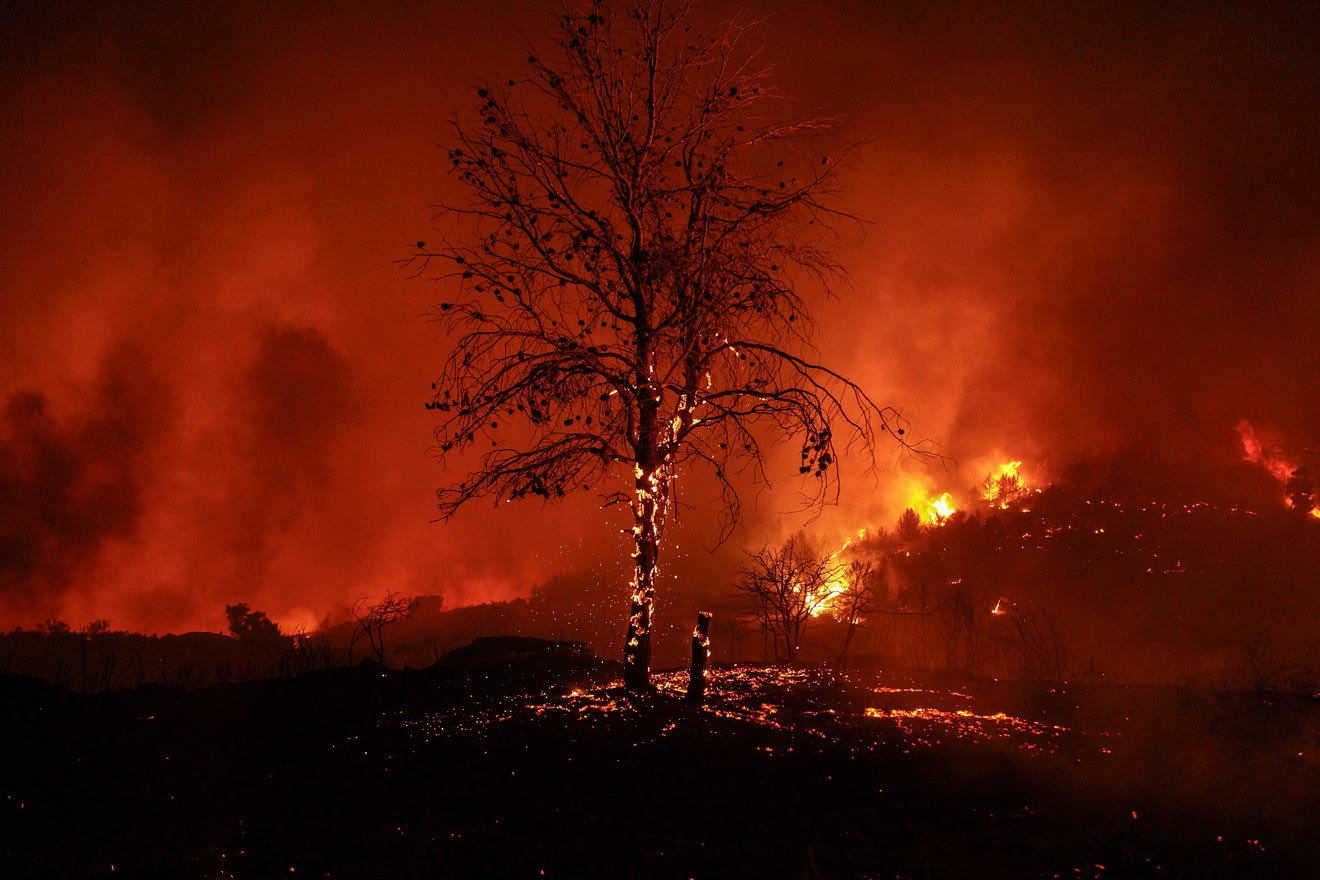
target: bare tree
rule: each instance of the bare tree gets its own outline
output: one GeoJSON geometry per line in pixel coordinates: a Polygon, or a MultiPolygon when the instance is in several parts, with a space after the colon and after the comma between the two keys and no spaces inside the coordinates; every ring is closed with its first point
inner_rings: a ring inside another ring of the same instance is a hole
{"type": "Polygon", "coordinates": [[[395,590],[387,593],[379,602],[372,604],[367,597],[357,599],[352,608],[352,614],[356,622],[349,646],[349,662],[352,663],[353,652],[357,643],[365,637],[368,641],[380,664],[385,665],[385,647],[383,637],[383,630],[387,625],[406,618],[415,610],[420,600],[414,596],[405,596],[395,590]]]}
{"type": "Polygon", "coordinates": [[[1037,607],[1028,612],[1022,610],[1008,599],[1000,597],[990,612],[994,619],[1011,623],[1011,634],[999,628],[991,628],[992,638],[1010,653],[1017,655],[1019,676],[1024,679],[1058,681],[1067,676],[1069,653],[1065,634],[1045,608],[1037,607]]]}
{"type": "Polygon", "coordinates": [[[291,677],[304,675],[310,672],[333,668],[336,664],[336,652],[328,635],[323,631],[308,631],[304,626],[299,626],[285,638],[285,647],[279,659],[279,671],[282,676],[291,677]]]}
{"type": "Polygon", "coordinates": [[[448,158],[463,198],[440,209],[453,228],[430,246],[420,242],[410,265],[451,282],[454,298],[435,309],[453,341],[428,406],[440,412],[438,455],[447,463],[476,448],[485,452],[469,475],[437,493],[442,519],[473,499],[557,498],[619,479],[621,489],[602,499],[628,505],[635,561],[625,653],[625,684],[631,691],[649,691],[652,613],[661,540],[675,501],[675,476],[702,467],[721,488],[724,538],[740,513],[735,481],[765,482],[763,443],[791,438],[801,442],[800,474],[808,477],[812,502],[834,500],[838,431],[873,457],[880,431],[889,431],[907,449],[901,416],[810,356],[811,321],[799,285],[828,282],[839,273],[825,246],[838,213],[828,206],[832,182],[848,148],[824,152],[820,140],[831,120],[814,114],[789,118],[771,89],[747,20],[738,16],[704,35],[695,32],[689,0],[597,0],[566,8],[547,54],[531,48],[523,76],[477,86],[474,118],[456,122],[448,158]]]}
{"type": "Polygon", "coordinates": [[[944,643],[946,667],[971,674],[980,674],[986,659],[989,615],[995,613],[985,608],[984,597],[959,579],[939,589],[930,614],[937,624],[944,643]]]}
{"type": "Polygon", "coordinates": [[[840,669],[846,665],[848,651],[857,629],[865,616],[877,610],[878,591],[884,582],[883,568],[864,560],[854,560],[848,564],[842,573],[841,578],[844,587],[843,591],[834,596],[830,603],[835,618],[845,623],[846,627],[844,639],[837,662],[840,669]]]}
{"type": "Polygon", "coordinates": [[[832,554],[815,549],[803,533],[788,538],[778,549],[767,546],[752,554],[750,564],[742,569],[734,587],[747,596],[751,610],[773,639],[777,659],[780,639],[785,647],[785,659],[796,662],[804,628],[812,617],[824,611],[838,591],[835,587],[844,569],[835,562],[832,554]]]}

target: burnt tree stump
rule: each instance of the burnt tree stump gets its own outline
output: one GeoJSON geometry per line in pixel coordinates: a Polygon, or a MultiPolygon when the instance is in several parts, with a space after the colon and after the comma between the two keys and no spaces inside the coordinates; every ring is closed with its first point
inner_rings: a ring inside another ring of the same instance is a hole
{"type": "Polygon", "coordinates": [[[703,611],[698,613],[697,622],[693,632],[692,645],[692,656],[689,685],[686,696],[687,701],[699,704],[703,701],[706,682],[705,671],[710,651],[708,634],[712,613],[703,611]]]}

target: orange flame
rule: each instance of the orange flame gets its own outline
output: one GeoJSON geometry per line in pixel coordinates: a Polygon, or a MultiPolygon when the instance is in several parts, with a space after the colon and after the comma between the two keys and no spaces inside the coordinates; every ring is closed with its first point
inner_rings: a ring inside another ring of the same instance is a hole
{"type": "Polygon", "coordinates": [[[850,585],[846,580],[843,567],[839,562],[839,557],[850,547],[854,540],[861,540],[867,535],[867,529],[860,529],[855,536],[846,540],[843,545],[830,556],[830,564],[835,567],[835,575],[820,588],[813,600],[810,616],[817,617],[828,612],[837,619],[841,612],[837,604],[839,599],[848,592],[850,585]]]}
{"type": "Polygon", "coordinates": [[[1025,496],[1033,492],[1040,493],[1040,489],[1032,489],[1021,473],[1022,461],[1012,460],[1000,464],[984,481],[981,498],[992,506],[1005,510],[1012,506],[1025,496]]]}
{"type": "MultiPolygon", "coordinates": [[[[1279,482],[1287,486],[1292,478],[1298,473],[1299,467],[1297,463],[1284,457],[1277,448],[1266,449],[1248,420],[1244,419],[1236,425],[1243,444],[1245,461],[1262,467],[1279,482]]],[[[1320,519],[1320,505],[1312,507],[1309,512],[1311,516],[1320,519]]],[[[1296,507],[1292,496],[1285,496],[1285,504],[1289,507],[1296,507]]]]}
{"type": "Polygon", "coordinates": [[[1286,483],[1297,467],[1294,463],[1288,461],[1275,449],[1266,450],[1248,420],[1244,419],[1236,425],[1243,444],[1245,461],[1263,467],[1278,481],[1286,483]]]}
{"type": "Polygon", "coordinates": [[[929,523],[936,525],[943,525],[953,514],[956,510],[950,493],[946,492],[937,497],[928,501],[924,512],[929,523]]]}

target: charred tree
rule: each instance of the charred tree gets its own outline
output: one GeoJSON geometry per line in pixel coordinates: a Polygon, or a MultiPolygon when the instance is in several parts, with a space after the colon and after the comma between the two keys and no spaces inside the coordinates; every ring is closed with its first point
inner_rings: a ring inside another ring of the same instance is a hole
{"type": "Polygon", "coordinates": [[[831,221],[844,216],[830,207],[831,186],[849,148],[823,149],[830,119],[811,114],[787,119],[758,60],[751,22],[737,17],[701,35],[684,0],[574,3],[564,10],[548,51],[530,48],[525,71],[516,77],[477,85],[472,115],[455,122],[448,159],[459,198],[441,206],[439,241],[419,244],[408,264],[447,283],[451,298],[435,307],[451,343],[428,406],[440,414],[436,451],[443,463],[471,468],[468,476],[438,491],[441,519],[475,498],[555,500],[577,490],[603,490],[602,500],[628,509],[634,562],[624,660],[626,686],[633,692],[649,690],[652,615],[662,539],[675,502],[675,476],[700,468],[721,488],[725,538],[741,509],[735,485],[765,481],[763,443],[791,438],[801,443],[800,471],[816,503],[836,498],[836,439],[841,433],[871,457],[882,431],[909,449],[899,413],[876,404],[860,386],[811,358],[811,322],[800,285],[827,284],[839,271],[826,250],[831,221]]]}
{"type": "Polygon", "coordinates": [[[386,656],[383,632],[388,625],[411,616],[421,602],[417,596],[407,596],[395,591],[387,592],[380,601],[373,604],[365,597],[358,599],[351,610],[355,623],[348,650],[348,659],[351,666],[356,645],[363,637],[367,638],[378,663],[382,666],[386,666],[386,656]]]}
{"type": "Polygon", "coordinates": [[[709,628],[712,617],[712,613],[703,611],[698,613],[697,622],[693,632],[692,643],[692,655],[689,685],[686,695],[687,701],[699,704],[704,700],[706,681],[705,672],[710,653],[709,628]]]}
{"type": "Polygon", "coordinates": [[[845,635],[837,662],[838,669],[846,669],[848,652],[857,629],[864,617],[876,610],[879,585],[883,583],[884,573],[872,563],[864,560],[855,560],[848,565],[843,574],[845,590],[832,601],[835,617],[846,624],[845,635]]]}
{"type": "Polygon", "coordinates": [[[751,561],[741,571],[734,587],[746,596],[750,607],[765,631],[771,634],[775,642],[777,660],[779,639],[784,640],[786,661],[796,663],[803,633],[812,617],[824,611],[837,593],[831,586],[841,579],[843,568],[834,561],[832,554],[814,548],[803,533],[788,538],[780,547],[765,547],[751,555],[751,561]]]}

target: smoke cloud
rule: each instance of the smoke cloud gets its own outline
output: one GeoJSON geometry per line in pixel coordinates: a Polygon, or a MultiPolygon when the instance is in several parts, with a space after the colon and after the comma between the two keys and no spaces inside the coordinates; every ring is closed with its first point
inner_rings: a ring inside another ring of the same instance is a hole
{"type": "Polygon", "coordinates": [[[5,405],[0,436],[0,493],[5,499],[0,529],[0,597],[17,608],[39,612],[51,598],[76,587],[92,570],[101,548],[109,542],[131,542],[137,537],[143,501],[140,474],[152,435],[167,426],[173,413],[167,391],[140,350],[128,343],[117,348],[107,359],[90,394],[75,413],[62,419],[52,413],[48,400],[37,391],[13,394],[5,405]]]}
{"type": "MultiPolygon", "coordinates": [[[[442,291],[393,265],[431,227],[430,208],[448,185],[436,145],[477,77],[516,74],[523,51],[514,22],[534,37],[552,19],[554,3],[331,3],[285,9],[245,2],[196,6],[142,1],[128,4],[24,4],[11,13],[0,51],[0,155],[7,234],[0,242],[0,438],[0,625],[27,625],[52,615],[149,630],[222,629],[224,605],[244,600],[287,626],[314,623],[367,594],[445,593],[447,606],[522,594],[553,575],[585,570],[627,552],[617,526],[588,499],[546,511],[531,505],[474,508],[449,524],[434,524],[433,490],[446,479],[429,454],[431,419],[422,407],[441,354],[441,333],[422,316],[442,291]]],[[[852,283],[817,301],[820,349],[957,462],[947,468],[895,463],[870,480],[846,460],[843,505],[819,524],[840,534],[894,521],[916,482],[931,489],[962,491],[1010,457],[1039,479],[1188,479],[1242,460],[1237,424],[1245,419],[1301,461],[1320,449],[1316,290],[1320,281],[1320,95],[1313,70],[1320,40],[1316,11],[1293,3],[997,7],[962,1],[907,7],[848,0],[807,4],[762,0],[767,57],[794,105],[838,112],[841,138],[868,141],[845,177],[845,207],[869,222],[838,244],[852,283]]],[[[791,461],[733,540],[753,546],[799,527],[791,461]]],[[[714,530],[700,507],[681,526],[674,569],[697,575],[714,530]]],[[[714,18],[741,5],[719,2],[701,9],[714,18]]]]}

